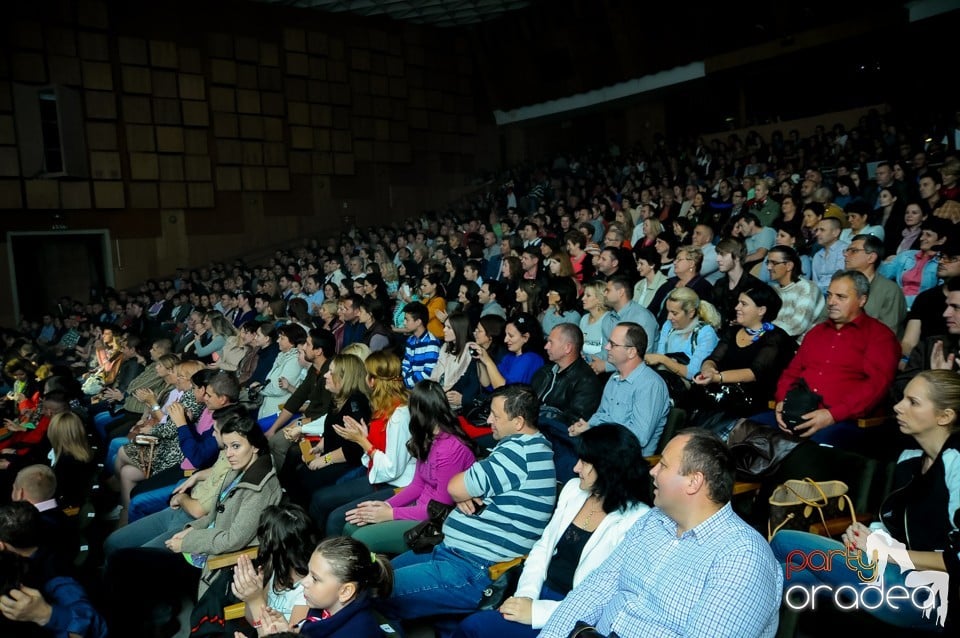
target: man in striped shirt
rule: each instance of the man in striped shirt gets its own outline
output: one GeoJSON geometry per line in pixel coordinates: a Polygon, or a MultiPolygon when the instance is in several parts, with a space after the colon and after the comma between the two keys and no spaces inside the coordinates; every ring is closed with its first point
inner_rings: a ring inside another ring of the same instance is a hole
{"type": "Polygon", "coordinates": [[[405,328],[410,334],[406,343],[406,347],[402,363],[402,377],[407,388],[411,388],[420,381],[429,377],[438,360],[441,342],[427,330],[429,315],[427,308],[421,302],[411,302],[404,307],[405,323],[405,328]]]}
{"type": "Polygon", "coordinates": [[[383,605],[385,615],[404,619],[445,614],[462,614],[475,611],[484,591],[491,583],[488,572],[491,565],[526,555],[541,535],[552,513],[556,495],[556,482],[552,448],[537,428],[539,401],[530,387],[525,385],[507,385],[495,391],[488,421],[497,444],[488,457],[452,478],[448,486],[449,494],[457,505],[443,525],[444,541],[429,554],[405,553],[392,561],[395,571],[393,594],[383,605]]]}

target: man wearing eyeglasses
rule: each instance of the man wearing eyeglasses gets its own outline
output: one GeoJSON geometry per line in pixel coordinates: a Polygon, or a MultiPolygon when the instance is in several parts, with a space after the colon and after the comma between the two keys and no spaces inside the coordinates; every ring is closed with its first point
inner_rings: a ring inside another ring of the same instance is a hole
{"type": "Polygon", "coordinates": [[[569,427],[569,436],[577,436],[590,428],[612,423],[623,425],[635,434],[641,445],[645,456],[654,454],[665,425],[670,406],[670,399],[666,383],[653,369],[643,363],[647,349],[648,337],[644,328],[634,322],[621,322],[615,326],[604,348],[607,354],[607,360],[616,370],[605,386],[599,408],[588,421],[581,419],[569,427]]]}
{"type": "Polygon", "coordinates": [[[781,328],[800,343],[807,331],[826,316],[826,307],[825,298],[815,283],[802,276],[802,265],[800,257],[794,248],[787,246],[776,246],[769,252],[766,262],[766,268],[770,276],[771,286],[782,299],[782,307],[773,323],[781,328]]]}
{"type": "Polygon", "coordinates": [[[902,333],[903,325],[907,312],[905,297],[900,287],[893,281],[877,275],[878,264],[882,263],[884,256],[883,242],[875,236],[867,234],[860,234],[853,237],[849,246],[844,249],[845,269],[858,271],[865,275],[870,282],[869,296],[864,311],[870,316],[879,320],[889,327],[898,336],[902,333]]]}

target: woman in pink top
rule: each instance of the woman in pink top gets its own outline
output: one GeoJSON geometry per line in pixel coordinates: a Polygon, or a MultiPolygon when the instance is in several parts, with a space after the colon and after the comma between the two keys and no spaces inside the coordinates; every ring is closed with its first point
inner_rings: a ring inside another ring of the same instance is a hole
{"type": "Polygon", "coordinates": [[[409,485],[385,501],[363,501],[347,512],[344,535],[352,536],[366,544],[372,551],[398,555],[408,550],[403,538],[405,532],[428,518],[427,507],[432,499],[452,506],[453,502],[447,490],[447,485],[452,477],[470,467],[475,462],[476,446],[463,431],[457,418],[450,408],[442,387],[434,381],[425,380],[420,382],[411,390],[409,400],[411,438],[407,444],[409,452],[417,461],[414,479],[409,485]]]}

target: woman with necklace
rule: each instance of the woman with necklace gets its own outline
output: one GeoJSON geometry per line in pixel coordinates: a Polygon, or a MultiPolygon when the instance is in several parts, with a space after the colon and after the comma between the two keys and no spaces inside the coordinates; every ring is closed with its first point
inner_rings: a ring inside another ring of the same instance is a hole
{"type": "Polygon", "coordinates": [[[503,602],[498,611],[484,611],[472,615],[462,622],[454,636],[460,638],[496,635],[501,638],[535,637],[567,593],[602,563],[636,521],[649,510],[649,476],[639,443],[634,435],[621,425],[603,424],[585,431],[578,438],[578,462],[574,469],[578,476],[567,483],[559,496],[557,507],[541,538],[530,551],[514,595],[503,602]]]}
{"type": "Polygon", "coordinates": [[[725,438],[738,417],[749,417],[765,408],[767,399],[773,396],[779,376],[789,363],[796,351],[796,342],[784,331],[772,323],[776,318],[782,305],[780,297],[770,286],[763,284],[741,293],[736,308],[736,322],[723,336],[714,351],[703,363],[693,382],[704,389],[704,396],[690,423],[711,429],[725,438]]]}

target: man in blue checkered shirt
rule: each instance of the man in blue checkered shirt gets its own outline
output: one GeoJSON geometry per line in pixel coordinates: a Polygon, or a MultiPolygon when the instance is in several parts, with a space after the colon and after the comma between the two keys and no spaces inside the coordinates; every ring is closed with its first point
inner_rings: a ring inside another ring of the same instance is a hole
{"type": "Polygon", "coordinates": [[[540,634],[540,638],[565,638],[579,620],[588,623],[605,636],[613,632],[622,638],[684,636],[752,638],[775,636],[783,582],[782,572],[766,540],[734,513],[729,503],[734,482],[734,466],[727,447],[713,434],[701,429],[686,429],[671,440],[653,471],[656,507],[638,521],[610,557],[570,593],[552,615],[540,634]]]}

